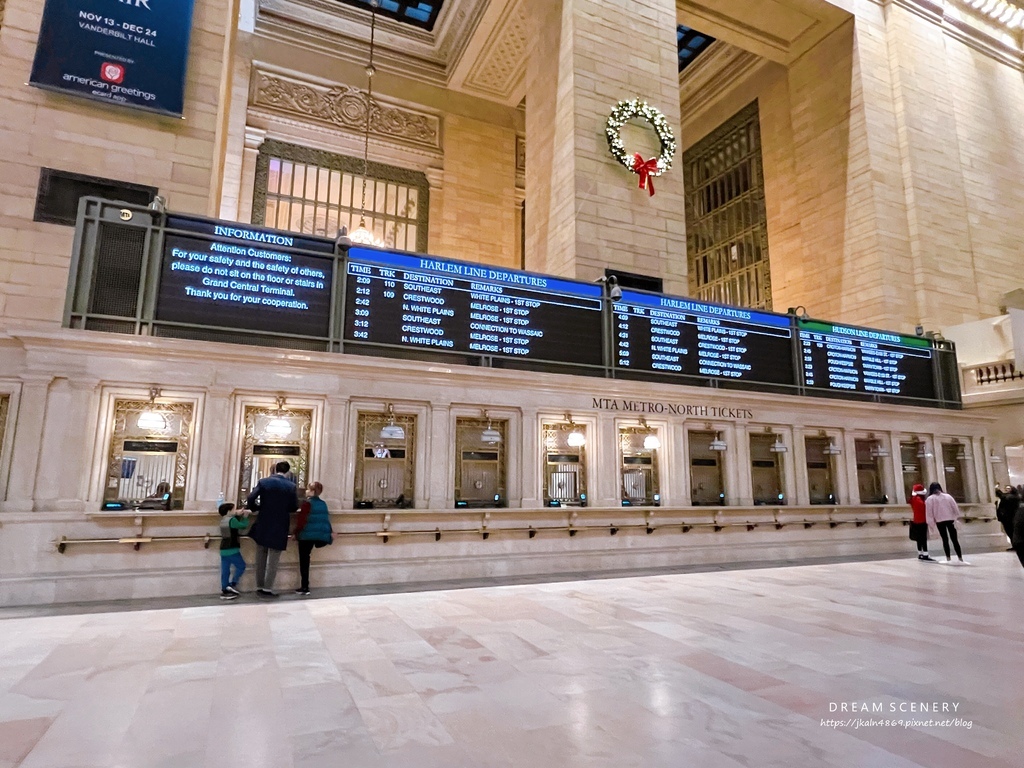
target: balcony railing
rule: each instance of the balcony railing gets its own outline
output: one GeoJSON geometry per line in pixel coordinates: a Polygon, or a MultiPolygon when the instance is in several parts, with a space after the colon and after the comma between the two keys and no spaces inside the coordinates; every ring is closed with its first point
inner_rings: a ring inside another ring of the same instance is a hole
{"type": "Polygon", "coordinates": [[[1024,396],[1024,372],[1017,370],[1013,361],[1005,360],[971,366],[965,366],[961,368],[963,394],[965,403],[969,403],[971,398],[988,400],[1001,399],[1006,396],[1024,396]]]}

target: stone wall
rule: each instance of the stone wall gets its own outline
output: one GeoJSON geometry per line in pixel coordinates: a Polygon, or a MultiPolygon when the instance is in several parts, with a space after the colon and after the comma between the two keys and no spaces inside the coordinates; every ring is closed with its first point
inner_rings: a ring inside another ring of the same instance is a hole
{"type": "Polygon", "coordinates": [[[0,32],[0,178],[5,179],[0,191],[0,330],[9,325],[57,326],[62,318],[73,235],[72,227],[32,222],[41,166],[157,187],[175,210],[204,214],[208,211],[218,118],[218,96],[229,0],[196,0],[183,120],[104,105],[27,86],[44,4],[30,0],[7,0],[0,32]]]}

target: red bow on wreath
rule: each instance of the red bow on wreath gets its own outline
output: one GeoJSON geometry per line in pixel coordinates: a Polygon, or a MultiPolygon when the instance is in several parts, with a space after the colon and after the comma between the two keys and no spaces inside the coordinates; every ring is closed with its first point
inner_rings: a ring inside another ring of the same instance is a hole
{"type": "Polygon", "coordinates": [[[639,183],[640,190],[647,189],[650,197],[655,195],[653,179],[658,170],[658,162],[655,158],[645,161],[639,153],[635,153],[632,170],[640,176],[639,183]]]}

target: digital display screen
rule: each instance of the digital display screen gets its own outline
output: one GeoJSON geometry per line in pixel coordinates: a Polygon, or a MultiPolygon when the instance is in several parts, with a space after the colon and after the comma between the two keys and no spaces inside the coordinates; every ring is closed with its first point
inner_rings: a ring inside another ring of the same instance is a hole
{"type": "Polygon", "coordinates": [[[840,393],[857,393],[926,399],[936,399],[935,389],[932,344],[930,339],[815,321],[799,320],[798,325],[804,383],[810,389],[825,389],[840,393]]]}
{"type": "Polygon", "coordinates": [[[689,299],[625,290],[620,301],[614,303],[612,341],[616,366],[624,369],[701,377],[790,385],[796,385],[792,354],[792,323],[788,316],[707,303],[689,299]]]}
{"type": "Polygon", "coordinates": [[[293,236],[287,233],[184,219],[171,219],[168,228],[194,230],[198,235],[167,234],[164,243],[161,281],[156,314],[157,320],[326,338],[329,333],[334,262],[332,242],[293,236]],[[326,257],[297,253],[296,249],[321,251],[326,257]]]}
{"type": "Polygon", "coordinates": [[[599,366],[603,364],[602,289],[597,285],[495,267],[355,247],[349,251],[344,334],[345,340],[418,349],[599,366]]]}

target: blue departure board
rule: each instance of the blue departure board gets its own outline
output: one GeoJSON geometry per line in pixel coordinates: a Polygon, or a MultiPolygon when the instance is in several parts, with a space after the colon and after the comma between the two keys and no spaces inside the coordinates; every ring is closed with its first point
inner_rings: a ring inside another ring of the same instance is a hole
{"type": "Polygon", "coordinates": [[[933,343],[930,339],[812,320],[800,320],[798,324],[804,383],[808,388],[829,390],[838,393],[876,395],[933,400],[936,395],[933,343]]]}
{"type": "Polygon", "coordinates": [[[616,368],[665,374],[796,386],[792,353],[793,323],[788,316],[664,295],[627,291],[614,303],[612,343],[616,368]]]}
{"type": "Polygon", "coordinates": [[[596,366],[603,365],[602,288],[598,285],[490,266],[366,248],[352,248],[348,256],[344,339],[349,341],[413,349],[596,366]]]}

